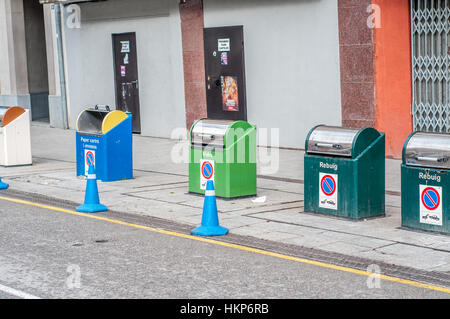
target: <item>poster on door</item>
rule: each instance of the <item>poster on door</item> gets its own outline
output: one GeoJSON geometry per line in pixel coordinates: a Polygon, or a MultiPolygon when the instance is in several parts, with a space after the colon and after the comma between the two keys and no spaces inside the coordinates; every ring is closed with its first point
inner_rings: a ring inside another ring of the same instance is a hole
{"type": "Polygon", "coordinates": [[[238,85],[238,81],[237,76],[221,76],[222,101],[223,105],[223,111],[239,111],[239,106],[238,85]]]}

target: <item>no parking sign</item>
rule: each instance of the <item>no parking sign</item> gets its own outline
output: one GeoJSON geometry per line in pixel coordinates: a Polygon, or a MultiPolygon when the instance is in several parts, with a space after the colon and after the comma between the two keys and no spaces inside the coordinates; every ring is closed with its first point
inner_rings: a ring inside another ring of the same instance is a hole
{"type": "Polygon", "coordinates": [[[334,174],[319,173],[319,207],[324,208],[337,210],[338,206],[338,175],[334,174]]]}
{"type": "Polygon", "coordinates": [[[422,223],[442,226],[442,187],[425,185],[419,185],[420,203],[420,222],[422,223]]]}
{"type": "Polygon", "coordinates": [[[95,151],[91,150],[85,150],[85,174],[87,177],[89,168],[90,165],[94,165],[95,168],[95,151]]]}
{"type": "Polygon", "coordinates": [[[208,180],[212,180],[214,183],[214,161],[210,160],[201,160],[200,163],[200,187],[202,190],[206,190],[206,185],[208,180]]]}

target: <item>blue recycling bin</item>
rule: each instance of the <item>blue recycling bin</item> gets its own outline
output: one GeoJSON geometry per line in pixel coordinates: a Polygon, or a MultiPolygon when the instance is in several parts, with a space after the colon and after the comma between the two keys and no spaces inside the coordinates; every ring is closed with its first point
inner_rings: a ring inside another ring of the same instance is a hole
{"type": "Polygon", "coordinates": [[[110,111],[109,107],[101,108],[97,106],[94,108],[87,109],[80,113],[77,121],[76,134],[76,150],[77,176],[87,176],[89,165],[94,164],[97,179],[106,182],[133,179],[132,133],[132,115],[118,110],[110,111]]]}

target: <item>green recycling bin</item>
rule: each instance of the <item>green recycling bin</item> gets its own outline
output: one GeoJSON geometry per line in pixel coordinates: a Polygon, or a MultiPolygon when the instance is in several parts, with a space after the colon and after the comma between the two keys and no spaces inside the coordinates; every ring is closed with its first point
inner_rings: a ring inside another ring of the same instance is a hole
{"type": "Polygon", "coordinates": [[[252,125],[245,121],[235,121],[204,119],[200,119],[193,124],[190,131],[190,152],[189,175],[189,193],[205,194],[207,180],[212,180],[214,183],[216,197],[233,198],[247,196],[253,196],[257,193],[256,180],[257,176],[256,155],[256,126],[252,125]]]}
{"type": "Polygon", "coordinates": [[[385,135],[372,128],[357,129],[320,125],[313,128],[309,133],[306,140],[304,160],[304,198],[305,212],[319,213],[353,219],[360,219],[385,215],[385,135]]]}
{"type": "Polygon", "coordinates": [[[401,172],[402,227],[442,233],[450,233],[450,134],[444,134],[415,132],[410,135],[404,144],[402,157],[401,172]]]}

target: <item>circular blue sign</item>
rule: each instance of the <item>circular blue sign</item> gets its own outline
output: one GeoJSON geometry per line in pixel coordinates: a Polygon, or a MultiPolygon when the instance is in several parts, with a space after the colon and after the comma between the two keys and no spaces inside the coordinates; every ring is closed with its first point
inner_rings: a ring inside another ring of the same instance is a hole
{"type": "Polygon", "coordinates": [[[429,210],[434,210],[438,208],[440,204],[440,198],[439,194],[434,188],[430,187],[427,187],[422,193],[421,199],[424,206],[429,210]]]}
{"type": "Polygon", "coordinates": [[[209,162],[204,162],[202,166],[202,174],[205,179],[210,179],[212,177],[213,173],[213,167],[211,163],[209,162]]]}
{"type": "Polygon", "coordinates": [[[322,179],[321,182],[321,186],[320,184],[323,193],[328,196],[330,196],[334,194],[336,190],[336,183],[333,177],[329,175],[325,175],[322,179]]]}

